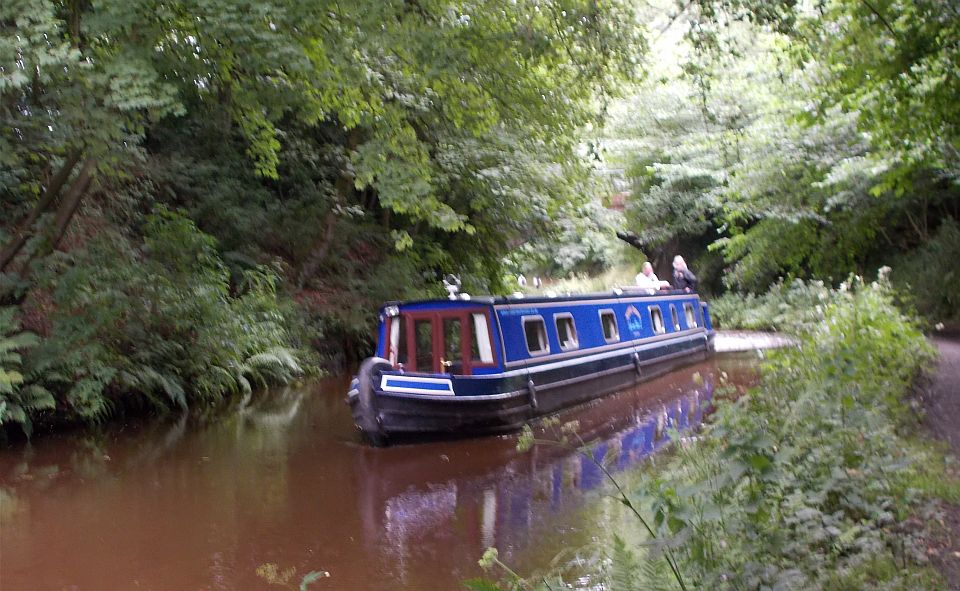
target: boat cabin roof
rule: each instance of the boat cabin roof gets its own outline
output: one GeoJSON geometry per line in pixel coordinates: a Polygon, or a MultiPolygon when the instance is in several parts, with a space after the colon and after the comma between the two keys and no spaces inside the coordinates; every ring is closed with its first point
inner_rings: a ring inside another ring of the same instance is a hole
{"type": "Polygon", "coordinates": [[[551,296],[546,295],[526,296],[493,296],[487,295],[471,296],[467,299],[451,299],[443,298],[400,301],[389,301],[384,304],[383,309],[393,306],[409,309],[426,309],[465,308],[479,306],[554,303],[568,302],[575,303],[589,300],[606,299],[615,300],[627,297],[631,298],[644,297],[653,299],[668,296],[680,296],[698,297],[697,292],[686,292],[682,290],[662,290],[651,293],[649,289],[645,288],[626,287],[616,288],[610,291],[570,294],[551,296]]]}

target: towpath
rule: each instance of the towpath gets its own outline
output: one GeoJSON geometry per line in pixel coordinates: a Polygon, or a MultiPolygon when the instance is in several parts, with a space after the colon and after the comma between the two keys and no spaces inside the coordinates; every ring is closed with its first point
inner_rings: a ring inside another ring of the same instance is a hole
{"type": "Polygon", "coordinates": [[[948,443],[954,455],[960,458],[960,334],[949,334],[945,336],[938,336],[931,339],[940,352],[939,364],[933,382],[922,398],[926,412],[925,423],[934,435],[948,443]]]}
{"type": "MultiPolygon", "coordinates": [[[[940,353],[937,371],[932,382],[920,397],[925,410],[924,422],[934,436],[948,444],[955,459],[960,457],[960,330],[931,338],[940,353]]],[[[940,534],[930,550],[931,560],[945,576],[949,589],[960,590],[960,506],[945,504],[940,534]]]]}

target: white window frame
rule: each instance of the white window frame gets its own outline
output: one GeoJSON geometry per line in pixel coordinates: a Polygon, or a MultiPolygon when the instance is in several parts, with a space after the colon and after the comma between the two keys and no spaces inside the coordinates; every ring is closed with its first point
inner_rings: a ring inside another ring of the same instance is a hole
{"type": "Polygon", "coordinates": [[[621,342],[618,322],[616,314],[613,309],[602,309],[598,311],[600,319],[601,327],[601,332],[606,343],[610,343],[621,342]],[[607,315],[613,320],[613,335],[611,338],[607,338],[605,329],[604,316],[607,315]]]}
{"type": "Polygon", "coordinates": [[[688,328],[694,328],[699,326],[699,322],[693,304],[689,302],[685,302],[683,305],[685,318],[687,323],[688,328]]]}
{"type": "Polygon", "coordinates": [[[674,304],[670,304],[669,306],[671,314],[671,319],[675,332],[678,332],[682,330],[679,314],[674,304]]]}
{"type": "MultiPolygon", "coordinates": [[[[472,321],[473,334],[471,335],[477,344],[480,357],[479,363],[483,364],[490,364],[494,363],[493,352],[487,316],[484,312],[473,312],[470,314],[472,321]]],[[[475,360],[471,359],[471,363],[475,360]]]]}
{"type": "Polygon", "coordinates": [[[649,306],[648,309],[651,319],[651,324],[655,334],[664,334],[667,332],[663,317],[663,312],[660,306],[649,306]],[[659,317],[659,323],[657,320],[659,317]]]}
{"type": "Polygon", "coordinates": [[[533,357],[545,355],[549,354],[550,349],[549,339],[547,334],[545,321],[542,315],[534,315],[530,316],[525,316],[521,317],[521,323],[526,347],[529,355],[533,357]],[[539,322],[542,329],[540,335],[543,339],[544,349],[535,350],[531,350],[527,337],[526,324],[529,322],[539,322]]]}
{"type": "Polygon", "coordinates": [[[391,364],[396,367],[398,363],[400,323],[407,319],[397,316],[390,317],[390,332],[389,339],[388,358],[391,364]]]}
{"type": "Polygon", "coordinates": [[[558,343],[560,344],[561,350],[565,351],[574,350],[579,348],[579,343],[578,334],[574,317],[571,313],[559,313],[554,315],[554,320],[558,343]],[[565,346],[560,339],[560,320],[570,320],[570,330],[568,333],[571,338],[572,343],[565,346]]]}

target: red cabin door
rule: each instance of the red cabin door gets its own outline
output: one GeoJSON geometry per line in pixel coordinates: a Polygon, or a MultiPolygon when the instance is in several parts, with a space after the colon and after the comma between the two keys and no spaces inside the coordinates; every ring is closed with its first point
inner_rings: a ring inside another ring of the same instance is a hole
{"type": "Polygon", "coordinates": [[[388,343],[386,353],[392,364],[403,370],[422,373],[442,373],[456,375],[471,375],[475,369],[497,367],[494,357],[494,346],[491,336],[490,319],[488,313],[480,308],[448,311],[405,312],[392,318],[387,328],[388,343]]]}
{"type": "Polygon", "coordinates": [[[408,313],[407,318],[407,329],[408,349],[411,353],[408,367],[410,371],[425,373],[444,373],[456,375],[470,375],[471,367],[469,351],[470,329],[467,313],[460,311],[454,312],[428,312],[408,313]]]}

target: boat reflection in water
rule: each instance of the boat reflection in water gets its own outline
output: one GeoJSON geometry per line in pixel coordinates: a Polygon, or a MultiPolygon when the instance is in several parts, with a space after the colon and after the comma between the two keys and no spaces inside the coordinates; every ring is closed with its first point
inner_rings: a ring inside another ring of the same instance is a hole
{"type": "MultiPolygon", "coordinates": [[[[713,396],[715,376],[689,372],[684,380],[672,379],[681,392],[667,401],[651,401],[649,396],[630,391],[618,395],[620,401],[597,405],[561,416],[561,421],[577,419],[579,435],[589,444],[580,451],[564,446],[538,445],[526,453],[517,453],[512,446],[494,445],[479,470],[476,458],[470,458],[471,469],[458,465],[456,458],[443,460],[448,474],[432,467],[429,480],[423,481],[424,469],[384,450],[365,450],[362,469],[357,472],[363,479],[361,506],[365,544],[392,558],[396,580],[407,583],[407,563],[424,562],[424,553],[453,549],[479,558],[487,547],[497,547],[503,559],[524,563],[531,553],[541,558],[532,561],[543,564],[543,556],[554,556],[565,548],[580,546],[597,537],[596,516],[585,516],[584,496],[606,484],[601,464],[614,475],[639,464],[668,443],[672,429],[684,432],[700,424],[713,396]],[[614,421],[608,413],[614,408],[624,412],[614,421]]],[[[540,426],[537,438],[557,439],[560,429],[540,426]]]]}

